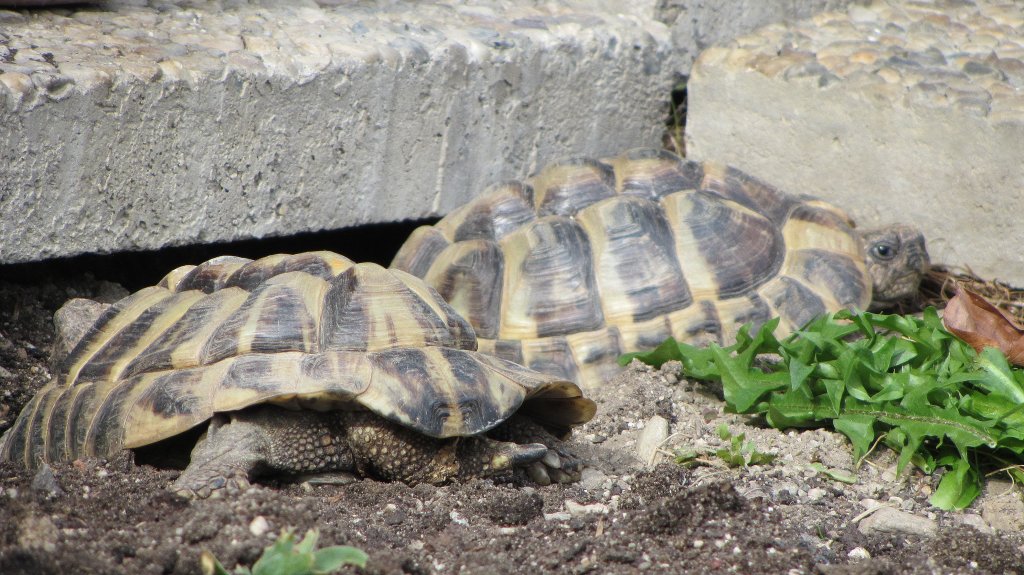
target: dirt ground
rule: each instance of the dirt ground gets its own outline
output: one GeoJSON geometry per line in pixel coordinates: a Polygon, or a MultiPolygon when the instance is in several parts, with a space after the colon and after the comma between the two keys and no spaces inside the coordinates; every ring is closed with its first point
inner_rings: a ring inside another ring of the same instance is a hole
{"type": "MultiPolygon", "coordinates": [[[[322,545],[354,544],[369,554],[368,573],[813,573],[832,574],[941,573],[1024,573],[1024,513],[1019,494],[994,482],[989,496],[965,512],[947,513],[928,506],[927,499],[939,478],[912,472],[895,478],[893,455],[882,451],[856,470],[845,438],[825,430],[779,431],[764,428],[756,421],[725,413],[713,389],[678,378],[670,366],[658,372],[635,364],[598,394],[599,416],[575,434],[574,445],[589,465],[580,484],[534,488],[515,478],[435,487],[361,481],[341,487],[264,483],[235,498],[189,502],[165,490],[178,472],[136,465],[127,451],[107,461],[89,460],[52,465],[53,478],[0,464],[0,573],[198,573],[200,552],[210,550],[229,568],[251,564],[283,528],[320,529],[322,545]],[[722,422],[776,458],[772,464],[733,469],[709,452],[725,444],[715,431],[722,422]],[[674,464],[671,456],[677,449],[703,453],[692,468],[674,464]],[[856,484],[837,481],[819,469],[856,475],[856,484]],[[895,528],[874,520],[887,513],[904,521],[895,528]]],[[[124,293],[118,285],[67,270],[12,282],[12,277],[0,277],[0,432],[9,427],[34,392],[48,381],[53,312],[69,297],[115,299],[124,293]]]]}

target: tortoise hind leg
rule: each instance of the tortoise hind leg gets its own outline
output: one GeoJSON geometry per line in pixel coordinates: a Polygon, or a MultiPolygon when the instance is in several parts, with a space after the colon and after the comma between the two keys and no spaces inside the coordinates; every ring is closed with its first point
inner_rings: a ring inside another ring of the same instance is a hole
{"type": "Polygon", "coordinates": [[[521,443],[538,444],[546,446],[542,457],[524,467],[531,480],[541,485],[548,485],[552,483],[567,483],[578,481],[581,475],[583,465],[581,460],[569,450],[564,442],[529,417],[516,414],[486,434],[493,439],[521,443]]]}

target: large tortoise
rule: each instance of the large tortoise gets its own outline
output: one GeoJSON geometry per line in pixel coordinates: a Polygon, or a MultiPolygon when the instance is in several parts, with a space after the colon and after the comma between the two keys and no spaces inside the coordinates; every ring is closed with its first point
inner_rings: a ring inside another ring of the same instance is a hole
{"type": "Polygon", "coordinates": [[[552,165],[528,181],[499,184],[435,224],[417,229],[397,254],[391,266],[423,278],[474,326],[483,351],[586,385],[597,385],[616,372],[619,354],[654,347],[670,335],[684,341],[728,343],[744,323],[761,324],[776,314],[781,316],[781,333],[790,332],[822,312],[894,301],[914,293],[929,263],[922,235],[910,226],[899,225],[859,232],[843,210],[818,199],[788,195],[740,171],[715,164],[689,162],[663,150],[635,150],[607,160],[576,159],[552,165]]]}
{"type": "Polygon", "coordinates": [[[175,491],[198,497],[242,489],[253,476],[270,473],[298,474],[348,472],[410,482],[440,483],[453,478],[492,475],[522,465],[541,483],[578,477],[578,462],[555,438],[594,416],[595,405],[573,384],[476,351],[474,330],[419,278],[371,264],[357,264],[329,251],[256,259],[223,257],[172,271],[156,286],[143,289],[110,306],[95,322],[66,321],[87,307],[69,305],[57,313],[71,352],[59,359],[55,382],[39,391],[0,441],[0,460],[16,460],[31,468],[39,462],[108,455],[122,448],[136,448],[162,457],[195,446],[188,466],[174,484],[175,491]]]}

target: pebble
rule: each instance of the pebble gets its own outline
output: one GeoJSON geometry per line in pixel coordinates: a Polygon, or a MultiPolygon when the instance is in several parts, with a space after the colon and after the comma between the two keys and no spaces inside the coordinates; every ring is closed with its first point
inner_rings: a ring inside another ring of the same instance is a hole
{"type": "Polygon", "coordinates": [[[545,513],[543,518],[547,521],[567,521],[571,519],[572,515],[568,512],[556,512],[552,513],[545,513]]]}
{"type": "Polygon", "coordinates": [[[260,515],[255,517],[249,524],[249,530],[254,536],[261,537],[269,531],[270,527],[268,520],[264,516],[260,515]]]}
{"type": "Polygon", "coordinates": [[[45,493],[51,496],[59,496],[65,494],[59,485],[53,472],[48,464],[43,463],[33,478],[30,486],[33,491],[45,493]]]}
{"type": "Polygon", "coordinates": [[[911,535],[923,537],[933,536],[937,530],[937,525],[935,521],[883,505],[858,523],[858,530],[865,535],[877,534],[892,535],[911,535]]]}
{"type": "Polygon", "coordinates": [[[941,13],[915,5],[913,9],[894,10],[889,2],[875,2],[865,6],[851,5],[846,12],[825,12],[805,22],[773,25],[733,41],[727,54],[721,54],[715,61],[727,67],[757,70],[766,75],[825,88],[840,81],[846,90],[861,90],[873,97],[888,99],[895,104],[918,105],[939,109],[953,108],[972,115],[989,118],[992,123],[1015,122],[1024,123],[1024,106],[1006,105],[1007,101],[1024,103],[1024,16],[1018,0],[981,0],[944,4],[941,13]],[[895,87],[889,90],[879,89],[878,81],[895,87]]]}
{"type": "Polygon", "coordinates": [[[974,513],[964,513],[961,518],[961,524],[972,527],[982,533],[989,534],[993,534],[995,531],[985,520],[982,515],[974,513]]]}
{"type": "Polygon", "coordinates": [[[848,558],[855,562],[860,561],[871,559],[871,556],[869,551],[862,547],[856,547],[847,554],[848,558]]]}
{"type": "Polygon", "coordinates": [[[597,514],[598,515],[608,515],[609,509],[607,505],[600,503],[586,504],[586,505],[578,503],[572,500],[565,500],[565,506],[566,510],[571,516],[578,517],[597,514]]]}
{"type": "Polygon", "coordinates": [[[609,486],[610,481],[607,475],[599,470],[589,467],[585,467],[582,472],[579,484],[582,488],[588,491],[593,491],[605,489],[609,486]]]}
{"type": "Polygon", "coordinates": [[[664,418],[656,414],[650,418],[643,428],[637,443],[637,455],[640,461],[650,468],[653,468],[661,459],[659,450],[669,435],[669,422],[664,418]]]}
{"type": "Polygon", "coordinates": [[[827,494],[827,490],[820,488],[812,488],[807,491],[807,498],[812,502],[817,502],[822,500],[827,494]]]}

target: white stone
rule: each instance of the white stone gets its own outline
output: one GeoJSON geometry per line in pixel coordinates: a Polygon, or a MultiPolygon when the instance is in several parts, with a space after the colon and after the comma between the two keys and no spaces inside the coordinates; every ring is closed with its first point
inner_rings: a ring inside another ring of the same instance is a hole
{"type": "Polygon", "coordinates": [[[249,530],[254,536],[261,537],[269,531],[270,527],[268,520],[263,515],[258,515],[249,523],[249,530]]]}
{"type": "Polygon", "coordinates": [[[585,505],[572,500],[566,500],[565,505],[566,511],[571,515],[575,517],[579,517],[593,514],[604,515],[608,514],[609,510],[608,506],[600,503],[587,504],[585,505]]]}
{"type": "Polygon", "coordinates": [[[862,547],[856,547],[847,554],[851,561],[860,561],[867,560],[871,558],[870,552],[862,547]]]}
{"type": "Polygon", "coordinates": [[[895,534],[904,535],[912,535],[925,537],[934,535],[937,530],[937,522],[889,507],[883,506],[860,521],[857,528],[861,533],[868,534],[874,533],[891,535],[895,534]]]}
{"type": "Polygon", "coordinates": [[[649,467],[655,466],[661,458],[660,450],[663,444],[668,437],[669,433],[669,422],[661,416],[655,415],[650,418],[644,426],[637,443],[637,456],[639,460],[649,467]]]}

